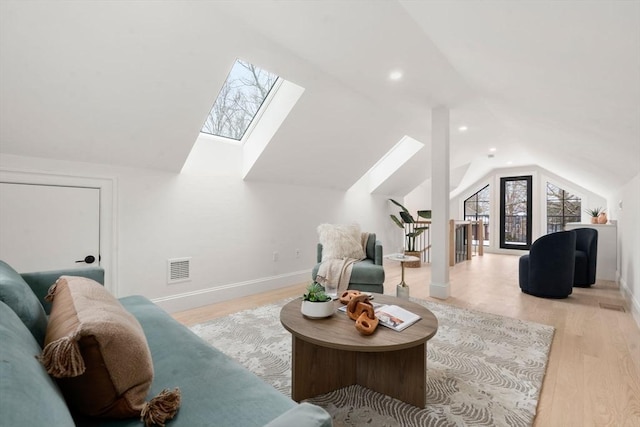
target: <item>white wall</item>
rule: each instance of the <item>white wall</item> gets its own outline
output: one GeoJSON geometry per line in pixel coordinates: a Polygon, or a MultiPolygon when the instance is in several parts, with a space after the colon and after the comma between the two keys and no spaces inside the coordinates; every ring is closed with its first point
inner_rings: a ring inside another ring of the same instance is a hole
{"type": "Polygon", "coordinates": [[[638,219],[640,218],[640,174],[638,174],[609,199],[609,218],[617,220],[618,244],[618,272],[620,289],[630,303],[635,320],[640,327],[640,227],[638,219]],[[618,205],[622,201],[622,208],[618,205]]]}
{"type": "MultiPolygon", "coordinates": [[[[4,155],[0,156],[0,167],[4,170],[36,171],[40,173],[65,174],[76,176],[109,177],[115,181],[115,260],[117,275],[114,279],[116,295],[144,294],[169,310],[180,310],[310,280],[310,271],[316,260],[317,225],[324,222],[337,223],[358,222],[364,231],[376,232],[383,245],[394,230],[388,215],[388,203],[383,196],[371,196],[362,188],[352,188],[348,192],[291,185],[284,186],[267,183],[246,182],[239,178],[240,163],[232,150],[236,147],[221,144],[218,152],[209,146],[193,152],[211,159],[211,173],[203,173],[203,168],[195,167],[180,174],[149,170],[4,155]],[[167,285],[167,259],[191,256],[191,281],[167,285]],[[215,154],[222,155],[216,159],[227,166],[216,168],[215,154]],[[273,261],[273,252],[278,252],[278,261],[273,261]],[[301,254],[296,258],[297,248],[301,254]]],[[[200,156],[199,165],[207,165],[200,156]]]]}
{"type": "Polygon", "coordinates": [[[404,206],[416,217],[418,210],[428,210],[432,208],[432,180],[430,177],[417,187],[404,198],[404,206]]]}

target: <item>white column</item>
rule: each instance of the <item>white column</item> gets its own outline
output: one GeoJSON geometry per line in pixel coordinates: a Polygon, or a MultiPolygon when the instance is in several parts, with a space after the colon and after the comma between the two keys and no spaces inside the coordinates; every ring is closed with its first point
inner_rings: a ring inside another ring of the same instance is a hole
{"type": "Polygon", "coordinates": [[[432,171],[432,221],[431,238],[432,242],[431,269],[431,281],[429,291],[431,297],[445,299],[450,296],[449,271],[449,223],[450,209],[449,190],[450,182],[449,176],[450,166],[449,133],[449,109],[443,106],[439,106],[432,109],[431,114],[431,131],[432,139],[431,143],[432,151],[431,155],[432,171]]]}

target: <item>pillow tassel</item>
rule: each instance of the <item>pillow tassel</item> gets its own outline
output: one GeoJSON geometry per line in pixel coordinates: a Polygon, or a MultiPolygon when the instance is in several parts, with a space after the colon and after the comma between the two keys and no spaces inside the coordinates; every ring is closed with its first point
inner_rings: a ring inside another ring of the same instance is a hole
{"type": "Polygon", "coordinates": [[[45,301],[49,302],[53,302],[54,296],[57,289],[58,280],[61,280],[59,279],[52,285],[51,285],[46,296],[44,298],[45,301]]]}
{"type": "Polygon", "coordinates": [[[76,337],[63,337],[48,344],[44,349],[42,354],[39,358],[48,373],[57,378],[75,377],[84,373],[86,368],[77,341],[76,337]]]}
{"type": "Polygon", "coordinates": [[[145,423],[145,427],[149,427],[155,425],[162,427],[164,427],[166,420],[172,419],[179,409],[181,401],[181,393],[178,387],[172,391],[165,389],[155,397],[145,404],[141,412],[141,420],[145,423]]]}

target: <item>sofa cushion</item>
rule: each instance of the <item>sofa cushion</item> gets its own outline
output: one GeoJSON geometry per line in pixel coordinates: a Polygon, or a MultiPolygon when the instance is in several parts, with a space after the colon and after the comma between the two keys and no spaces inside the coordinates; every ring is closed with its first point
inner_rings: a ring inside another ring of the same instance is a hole
{"type": "Polygon", "coordinates": [[[73,426],[74,423],[60,390],[36,358],[41,353],[41,348],[32,334],[13,310],[0,300],[0,412],[2,419],[0,424],[8,426],[73,426]]]}
{"type": "Polygon", "coordinates": [[[20,274],[28,284],[40,303],[44,308],[46,314],[50,314],[51,303],[44,299],[46,296],[50,287],[54,284],[59,277],[65,275],[86,277],[104,285],[104,268],[93,266],[86,266],[84,267],[74,267],[73,269],[55,270],[22,273],[20,274]]]}
{"type": "Polygon", "coordinates": [[[0,300],[9,306],[18,316],[33,335],[39,345],[42,347],[47,326],[47,318],[44,310],[37,298],[23,278],[10,266],[5,262],[0,260],[0,300]]]}
{"type": "Polygon", "coordinates": [[[177,409],[180,399],[179,392],[164,391],[148,405],[144,402],[153,379],[153,364],[145,335],[138,321],[102,286],[92,280],[83,277],[63,276],[52,287],[50,294],[53,299],[50,318],[45,339],[45,346],[41,359],[48,372],[56,378],[70,406],[74,411],[91,416],[120,418],[145,416],[145,418],[154,420],[163,415],[155,412],[160,404],[176,406],[167,415],[170,419],[177,409]]]}
{"type": "Polygon", "coordinates": [[[362,245],[360,227],[356,225],[328,224],[322,224],[317,227],[317,231],[319,235],[319,242],[323,245],[322,254],[322,261],[330,259],[341,259],[348,258],[361,259],[365,257],[364,251],[362,245]]]}

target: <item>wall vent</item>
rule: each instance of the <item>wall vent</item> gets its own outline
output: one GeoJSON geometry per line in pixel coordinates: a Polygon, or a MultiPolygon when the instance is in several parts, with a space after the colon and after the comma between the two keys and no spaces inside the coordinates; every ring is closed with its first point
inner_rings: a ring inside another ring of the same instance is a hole
{"type": "Polygon", "coordinates": [[[168,259],[168,284],[173,284],[191,280],[190,279],[190,262],[191,258],[177,258],[173,259],[168,259]]]}

